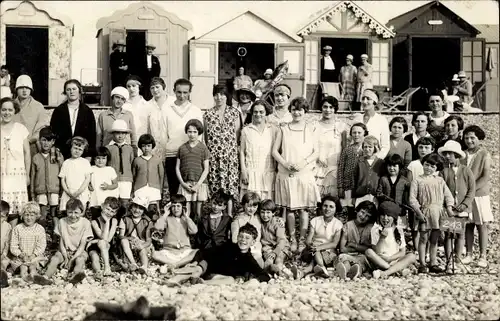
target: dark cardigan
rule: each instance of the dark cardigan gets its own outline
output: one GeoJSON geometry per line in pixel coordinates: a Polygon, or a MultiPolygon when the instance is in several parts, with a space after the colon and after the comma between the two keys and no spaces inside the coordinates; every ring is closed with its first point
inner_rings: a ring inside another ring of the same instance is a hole
{"type": "Polygon", "coordinates": [[[55,145],[60,151],[66,160],[71,157],[70,151],[71,147],[68,143],[69,140],[75,136],[80,136],[86,139],[89,143],[88,150],[83,155],[83,157],[94,157],[96,150],[96,136],[97,132],[96,127],[96,121],[92,110],[82,102],[80,102],[74,134],[72,133],[68,106],[66,101],[54,109],[50,122],[50,126],[56,135],[56,140],[55,145]]]}
{"type": "Polygon", "coordinates": [[[223,215],[218,226],[213,233],[210,224],[210,215],[203,215],[198,225],[198,232],[196,236],[196,245],[201,249],[207,249],[222,245],[230,239],[230,234],[232,218],[226,215],[223,215]]]}

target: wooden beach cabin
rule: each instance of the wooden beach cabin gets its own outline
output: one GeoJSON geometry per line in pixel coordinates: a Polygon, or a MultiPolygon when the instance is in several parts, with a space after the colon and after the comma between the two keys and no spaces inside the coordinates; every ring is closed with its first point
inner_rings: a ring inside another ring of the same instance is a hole
{"type": "Polygon", "coordinates": [[[14,88],[17,77],[22,74],[27,74],[32,78],[34,90],[32,96],[44,105],[57,105],[65,81],[70,78],[71,62],[71,49],[73,33],[73,23],[71,19],[57,12],[43,2],[39,2],[35,5],[30,1],[5,1],[1,3],[0,20],[1,24],[0,35],[0,57],[2,65],[7,64],[14,88]]]}
{"type": "Polygon", "coordinates": [[[320,61],[323,47],[328,45],[333,48],[331,56],[335,64],[337,76],[340,69],[345,63],[346,56],[351,53],[354,57],[354,65],[359,67],[361,54],[368,54],[370,63],[374,68],[373,77],[374,88],[381,94],[381,98],[390,94],[392,85],[391,72],[392,45],[391,41],[395,34],[391,29],[379,22],[352,1],[339,1],[312,15],[308,23],[296,33],[304,39],[305,47],[305,79],[307,90],[306,97],[316,109],[321,98],[320,81],[320,61]]]}
{"type": "Polygon", "coordinates": [[[110,16],[99,19],[96,23],[98,44],[98,68],[102,68],[102,76],[98,76],[98,81],[103,85],[103,105],[109,105],[111,88],[110,87],[109,57],[112,51],[112,45],[121,38],[126,42],[126,50],[129,60],[129,64],[142,61],[145,51],[146,42],[156,45],[154,53],[159,59],[161,67],[161,76],[167,84],[166,90],[173,95],[172,84],[178,78],[187,78],[188,52],[187,44],[188,38],[188,31],[192,30],[192,25],[187,21],[182,20],[174,14],[166,11],[156,4],[149,2],[140,2],[129,5],[126,9],[116,11],[110,16]]]}
{"type": "Polygon", "coordinates": [[[251,77],[254,82],[262,77],[266,69],[273,68],[287,59],[289,63],[289,74],[285,76],[284,82],[292,88],[293,95],[300,96],[304,93],[304,46],[300,37],[284,30],[258,13],[251,11],[245,11],[214,29],[189,41],[189,71],[190,79],[195,88],[204,88],[204,90],[194,90],[191,98],[194,104],[204,109],[212,107],[213,101],[211,89],[214,84],[226,84],[231,90],[233,77],[237,75],[238,68],[242,66],[245,68],[245,74],[251,77]]]}

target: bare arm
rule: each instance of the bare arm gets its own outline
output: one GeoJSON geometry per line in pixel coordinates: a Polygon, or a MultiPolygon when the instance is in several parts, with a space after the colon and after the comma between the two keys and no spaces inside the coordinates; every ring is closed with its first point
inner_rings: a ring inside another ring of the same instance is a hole
{"type": "Polygon", "coordinates": [[[108,242],[111,242],[116,232],[118,223],[117,224],[117,219],[113,218],[111,220],[111,228],[109,230],[109,235],[108,233],[107,238],[103,238],[108,242]]]}
{"type": "Polygon", "coordinates": [[[28,176],[30,174],[31,164],[31,156],[29,140],[26,138],[23,142],[23,148],[24,158],[25,170],[28,176]]]}
{"type": "Polygon", "coordinates": [[[198,182],[197,181],[197,185],[200,185],[204,183],[208,175],[209,171],[209,159],[207,158],[203,163],[203,171],[198,182]]]}
{"type": "Polygon", "coordinates": [[[184,181],[181,174],[180,169],[180,162],[181,162],[179,158],[177,158],[176,163],[175,172],[180,184],[184,189],[189,190],[188,186],[187,185],[184,181]]]}
{"type": "Polygon", "coordinates": [[[287,161],[281,155],[279,151],[281,147],[282,141],[282,136],[283,134],[280,128],[277,132],[276,138],[274,144],[273,143],[272,155],[277,162],[283,166],[288,169],[289,165],[287,161]]]}
{"type": "Polygon", "coordinates": [[[307,235],[305,243],[309,246],[312,246],[315,232],[313,227],[311,223],[309,226],[308,235],[307,235]]]}
{"type": "Polygon", "coordinates": [[[14,228],[12,232],[11,240],[10,245],[10,250],[11,254],[17,257],[21,256],[22,253],[19,244],[19,233],[18,229],[14,228]]]}
{"type": "Polygon", "coordinates": [[[237,243],[237,238],[240,226],[239,227],[238,219],[236,218],[232,221],[231,226],[231,239],[233,243],[237,243]]]}
{"type": "Polygon", "coordinates": [[[341,230],[339,230],[335,232],[332,242],[329,242],[321,245],[317,247],[317,250],[321,250],[336,249],[340,241],[341,237],[341,230]]]}

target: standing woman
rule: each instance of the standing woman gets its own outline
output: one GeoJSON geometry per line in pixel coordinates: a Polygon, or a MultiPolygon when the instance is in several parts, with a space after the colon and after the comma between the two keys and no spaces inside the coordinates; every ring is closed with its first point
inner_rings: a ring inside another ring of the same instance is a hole
{"type": "Polygon", "coordinates": [[[241,128],[241,123],[240,112],[235,108],[229,105],[228,96],[224,85],[215,85],[213,88],[214,107],[205,113],[203,117],[203,122],[205,126],[205,141],[211,157],[208,178],[208,182],[211,195],[219,191],[231,196],[227,203],[228,215],[232,216],[233,206],[233,200],[238,199],[240,174],[239,176],[238,142],[241,128]]]}
{"type": "Polygon", "coordinates": [[[412,161],[419,159],[418,150],[416,143],[420,138],[425,137],[431,137],[427,129],[430,123],[430,119],[428,115],[423,112],[419,112],[414,114],[412,118],[412,124],[414,129],[413,133],[408,133],[403,139],[409,143],[412,149],[412,161]]]}
{"type": "Polygon", "coordinates": [[[336,196],[338,191],[337,182],[337,174],[340,154],[346,142],[348,125],[343,122],[338,120],[336,116],[339,107],[337,99],[331,96],[327,96],[321,101],[322,117],[316,124],[316,129],[319,135],[319,154],[316,166],[316,182],[320,190],[320,194],[324,196],[328,194],[336,196]]]}
{"type": "Polygon", "coordinates": [[[444,94],[440,91],[436,90],[435,92],[430,92],[428,101],[431,112],[429,116],[430,120],[430,123],[428,127],[428,131],[433,138],[438,142],[444,137],[444,120],[450,116],[444,109],[444,94]]]}
{"type": "Polygon", "coordinates": [[[287,209],[287,225],[291,243],[291,252],[302,251],[306,246],[305,241],[309,220],[308,210],[315,209],[320,199],[320,193],[315,181],[314,172],[314,166],[318,158],[318,139],[314,124],[306,123],[304,116],[309,109],[309,103],[302,97],[296,97],[291,102],[289,108],[293,118],[292,122],[281,125],[273,149],[273,156],[278,163],[278,172],[275,185],[275,196],[276,204],[287,209]],[[300,236],[298,244],[295,233],[295,211],[300,212],[299,221],[300,236]]]}
{"type": "Polygon", "coordinates": [[[368,130],[368,134],[376,137],[379,142],[380,150],[376,156],[381,159],[384,159],[390,150],[390,137],[389,124],[386,117],[376,112],[376,108],[379,98],[378,93],[372,89],[366,89],[363,94],[361,101],[362,110],[364,111],[364,114],[360,115],[355,118],[355,122],[361,122],[365,124],[368,130]]]}
{"type": "Polygon", "coordinates": [[[29,184],[29,175],[31,163],[31,159],[29,143],[29,132],[25,126],[14,121],[14,115],[20,112],[19,104],[8,97],[0,99],[1,133],[1,160],[0,164],[1,168],[1,174],[0,197],[2,201],[6,201],[10,206],[10,214],[19,214],[24,206],[28,201],[28,192],[27,187],[29,184]]]}
{"type": "Polygon", "coordinates": [[[127,78],[126,85],[129,94],[129,98],[125,104],[124,103],[123,109],[131,112],[133,116],[136,132],[136,137],[138,138],[144,134],[148,133],[147,123],[149,115],[151,111],[151,104],[146,101],[140,94],[140,92],[142,85],[142,80],[138,76],[132,75],[127,78]]]}
{"type": "Polygon", "coordinates": [[[251,105],[246,121],[250,123],[242,129],[241,136],[240,154],[241,176],[241,196],[248,192],[255,192],[262,200],[267,199],[274,200],[274,184],[276,173],[276,166],[275,161],[272,155],[272,149],[277,133],[277,127],[271,124],[267,123],[266,118],[272,111],[264,102],[259,100],[251,105]]]}
{"type": "Polygon", "coordinates": [[[346,66],[341,67],[339,75],[339,81],[342,87],[342,100],[352,103],[356,95],[357,68],[352,64],[353,60],[353,57],[350,53],[346,58],[346,66]]]}
{"type": "Polygon", "coordinates": [[[71,157],[69,141],[76,136],[84,137],[88,142],[88,150],[82,155],[89,160],[95,155],[96,147],[96,138],[97,134],[96,127],[96,121],[92,110],[85,104],[81,100],[82,87],[80,82],[75,79],[70,79],[64,83],[64,92],[67,98],[66,101],[54,109],[50,122],[50,125],[57,138],[55,145],[66,159],[71,157]]]}

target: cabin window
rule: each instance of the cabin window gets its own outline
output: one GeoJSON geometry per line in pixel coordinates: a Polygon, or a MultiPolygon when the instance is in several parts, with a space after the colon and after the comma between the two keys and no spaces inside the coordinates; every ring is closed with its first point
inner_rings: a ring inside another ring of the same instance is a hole
{"type": "Polygon", "coordinates": [[[472,83],[481,82],[483,81],[483,41],[463,41],[462,54],[462,68],[470,79],[471,79],[472,83]]]}
{"type": "Polygon", "coordinates": [[[206,47],[196,47],[195,50],[195,71],[198,72],[212,72],[213,69],[212,66],[211,52],[210,48],[206,47]]]}
{"type": "Polygon", "coordinates": [[[318,81],[318,42],[311,40],[305,40],[306,60],[306,79],[307,83],[312,84],[316,84],[318,81]]]}
{"type": "Polygon", "coordinates": [[[389,86],[389,44],[386,42],[372,42],[372,69],[373,67],[372,81],[374,86],[389,86]]]}

